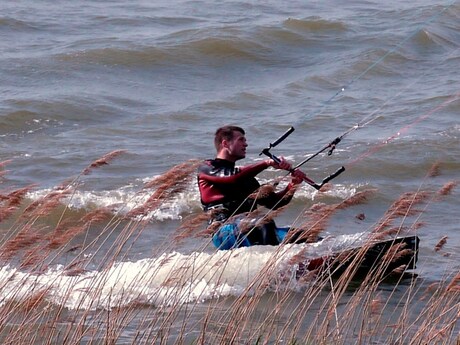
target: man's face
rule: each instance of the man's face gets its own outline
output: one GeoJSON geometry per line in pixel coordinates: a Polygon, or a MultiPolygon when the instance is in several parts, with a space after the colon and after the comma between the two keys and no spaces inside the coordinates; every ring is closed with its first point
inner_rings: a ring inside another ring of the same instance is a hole
{"type": "Polygon", "coordinates": [[[245,158],[246,154],[246,147],[248,146],[246,140],[245,136],[241,133],[237,131],[234,131],[234,136],[232,140],[227,142],[227,147],[229,155],[236,161],[237,160],[245,158]]]}

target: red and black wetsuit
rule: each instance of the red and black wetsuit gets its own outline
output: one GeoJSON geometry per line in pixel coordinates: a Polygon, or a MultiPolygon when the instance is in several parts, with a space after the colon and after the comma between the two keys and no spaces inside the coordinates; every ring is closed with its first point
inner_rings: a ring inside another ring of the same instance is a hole
{"type": "Polygon", "coordinates": [[[265,162],[257,163],[240,168],[236,167],[234,162],[221,159],[205,160],[202,165],[198,168],[198,184],[201,196],[201,202],[205,211],[212,209],[219,210],[214,220],[224,221],[229,217],[233,215],[253,211],[259,204],[271,208],[277,208],[286,205],[291,200],[292,196],[288,196],[284,197],[288,189],[276,193],[274,192],[263,198],[256,201],[247,197],[261,187],[255,176],[270,166],[265,162]]]}

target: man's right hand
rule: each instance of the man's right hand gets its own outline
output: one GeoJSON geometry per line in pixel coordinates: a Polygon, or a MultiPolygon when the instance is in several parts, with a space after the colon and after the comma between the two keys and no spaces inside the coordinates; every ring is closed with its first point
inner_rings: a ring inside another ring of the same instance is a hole
{"type": "Polygon", "coordinates": [[[283,158],[285,157],[280,157],[280,162],[278,163],[275,161],[271,159],[269,161],[269,166],[271,166],[276,169],[278,169],[290,171],[292,170],[292,165],[283,158]]]}

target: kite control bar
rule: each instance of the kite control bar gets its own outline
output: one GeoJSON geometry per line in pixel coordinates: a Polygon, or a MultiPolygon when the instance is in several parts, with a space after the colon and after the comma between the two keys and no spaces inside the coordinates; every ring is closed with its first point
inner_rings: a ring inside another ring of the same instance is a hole
{"type": "MultiPolygon", "coordinates": [[[[270,143],[268,147],[262,150],[262,151],[259,155],[265,154],[266,155],[273,159],[269,154],[270,154],[270,149],[276,146],[286,139],[291,133],[295,130],[294,127],[290,127],[286,132],[273,143],[270,143]]],[[[274,160],[276,161],[275,158],[274,160]]]]}
{"type": "MultiPolygon", "coordinates": [[[[270,143],[268,147],[262,150],[259,155],[263,154],[274,160],[276,163],[280,163],[281,161],[279,158],[270,152],[271,148],[275,147],[283,141],[294,131],[294,127],[290,127],[286,132],[273,143],[270,143]]],[[[303,180],[316,189],[319,190],[327,183],[345,171],[345,167],[342,166],[335,172],[323,179],[320,184],[315,183],[315,182],[307,177],[303,180]]],[[[341,138],[337,138],[326,147],[331,149],[330,150],[327,155],[331,155],[334,149],[336,144],[340,142],[341,138]]],[[[296,169],[303,164],[300,164],[290,170],[291,173],[296,169]]],[[[319,152],[319,153],[325,150],[325,148],[319,152]]]]}

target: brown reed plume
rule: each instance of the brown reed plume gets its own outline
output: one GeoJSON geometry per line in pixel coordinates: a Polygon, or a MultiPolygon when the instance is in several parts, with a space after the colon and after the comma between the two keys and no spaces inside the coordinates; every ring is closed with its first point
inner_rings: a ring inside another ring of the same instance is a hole
{"type": "Polygon", "coordinates": [[[441,175],[440,166],[440,162],[435,162],[430,169],[428,173],[428,177],[436,177],[441,175]]]}
{"type": "Polygon", "coordinates": [[[43,249],[43,245],[40,245],[41,241],[29,249],[24,252],[20,257],[20,264],[19,266],[22,270],[23,268],[32,269],[36,273],[41,273],[48,268],[44,263],[44,259],[49,255],[49,251],[43,249]]]}
{"type": "Polygon", "coordinates": [[[397,200],[391,205],[387,212],[387,214],[395,218],[401,216],[413,215],[419,213],[419,211],[414,209],[413,206],[420,204],[430,197],[431,193],[427,191],[422,191],[418,192],[409,192],[405,193],[397,200]]]}
{"type": "Polygon", "coordinates": [[[443,236],[437,244],[435,245],[434,250],[437,252],[439,252],[444,246],[447,242],[448,236],[443,236]]]}
{"type": "Polygon", "coordinates": [[[357,205],[362,204],[368,201],[369,198],[375,194],[377,190],[375,189],[369,189],[357,193],[354,195],[346,199],[337,205],[337,209],[344,209],[353,206],[357,205]]]}
{"type": "MultiPolygon", "coordinates": [[[[239,227],[242,234],[247,233],[251,231],[257,227],[261,227],[273,221],[279,215],[286,210],[287,206],[283,206],[278,208],[274,210],[270,210],[261,217],[262,209],[256,209],[252,212],[248,212],[245,216],[241,221],[239,227]],[[256,222],[253,220],[256,219],[256,222]]],[[[238,215],[234,217],[238,217],[242,215],[238,215]]]]}
{"type": "Polygon", "coordinates": [[[285,239],[288,244],[294,240],[298,241],[315,241],[318,235],[326,229],[328,222],[330,218],[337,209],[335,207],[338,205],[314,204],[310,209],[305,212],[305,214],[307,221],[302,224],[298,227],[294,229],[291,229],[285,239]]]}
{"type": "Polygon", "coordinates": [[[18,209],[23,202],[26,196],[36,185],[30,185],[25,187],[17,189],[7,194],[0,194],[0,222],[5,220],[12,216],[18,209]]]}
{"type": "Polygon", "coordinates": [[[32,215],[37,216],[45,216],[49,214],[53,210],[57,207],[62,204],[62,200],[70,195],[75,191],[74,187],[68,186],[65,188],[59,186],[55,188],[50,192],[36,200],[26,207],[23,213],[22,217],[25,218],[31,217],[32,215]]]}
{"type": "Polygon", "coordinates": [[[275,191],[275,187],[272,185],[266,184],[261,186],[257,189],[257,190],[248,196],[248,198],[256,200],[267,198],[269,195],[275,191]]]}
{"type": "Polygon", "coordinates": [[[383,217],[373,230],[373,233],[378,233],[385,232],[395,219],[402,217],[412,216],[423,212],[420,210],[414,207],[421,204],[431,197],[432,193],[425,191],[418,191],[416,192],[407,192],[402,194],[389,208],[386,212],[383,217]]]}
{"type": "Polygon", "coordinates": [[[0,164],[0,178],[4,178],[3,177],[8,171],[4,169],[6,165],[7,165],[12,162],[10,161],[12,160],[4,160],[6,161],[1,161],[0,164]]]}
{"type": "Polygon", "coordinates": [[[285,239],[288,243],[294,240],[299,241],[313,242],[316,241],[320,233],[326,229],[330,219],[336,211],[367,202],[370,196],[374,194],[375,190],[368,189],[370,190],[361,191],[337,204],[325,205],[327,204],[316,204],[306,211],[305,214],[307,221],[299,226],[298,228],[291,231],[285,239]]]}
{"type": "Polygon", "coordinates": [[[459,184],[458,183],[457,181],[452,181],[447,183],[439,190],[438,194],[442,196],[450,195],[455,187],[459,184]]]}
{"type": "Polygon", "coordinates": [[[81,217],[81,222],[86,223],[98,223],[106,221],[113,217],[113,213],[110,209],[103,207],[90,212],[87,214],[82,218],[81,217]]]}
{"type": "Polygon", "coordinates": [[[176,234],[173,240],[178,241],[191,237],[198,237],[203,234],[203,229],[206,228],[206,224],[211,218],[212,220],[213,210],[201,213],[197,216],[184,219],[183,224],[176,229],[176,234]]]}
{"type": "Polygon", "coordinates": [[[10,207],[16,207],[20,205],[24,199],[28,192],[29,193],[34,187],[35,189],[36,185],[30,185],[16,190],[10,193],[5,197],[7,202],[10,207]]]}
{"type": "Polygon", "coordinates": [[[17,209],[18,208],[12,207],[0,207],[0,222],[1,222],[11,217],[17,209]]]}
{"type": "Polygon", "coordinates": [[[163,185],[167,185],[168,186],[172,184],[176,181],[180,181],[185,179],[189,179],[191,174],[196,172],[197,167],[201,164],[202,161],[196,159],[192,159],[183,163],[176,165],[166,172],[159,176],[154,178],[146,183],[145,182],[144,188],[149,189],[163,185]]]}
{"type": "Polygon", "coordinates": [[[144,185],[144,189],[156,188],[155,192],[152,194],[144,204],[133,209],[127,214],[127,218],[134,218],[146,215],[153,210],[159,207],[164,203],[185,190],[195,176],[196,170],[201,161],[194,159],[190,160],[175,166],[163,174],[151,180],[144,185]]]}
{"type": "Polygon", "coordinates": [[[2,245],[0,253],[0,258],[3,260],[9,260],[14,256],[18,254],[23,250],[32,246],[34,246],[41,242],[43,238],[43,235],[40,230],[32,227],[33,226],[29,224],[23,226],[17,234],[12,238],[8,240],[2,245]]]}
{"type": "Polygon", "coordinates": [[[48,241],[46,248],[51,250],[59,248],[69,243],[71,239],[84,232],[87,230],[90,224],[88,223],[80,224],[69,226],[63,222],[57,226],[55,230],[46,237],[48,241]]]}
{"type": "Polygon", "coordinates": [[[100,167],[104,165],[108,165],[111,161],[120,155],[126,152],[126,150],[115,150],[106,154],[100,158],[94,161],[87,167],[82,171],[82,175],[86,175],[90,174],[93,170],[100,167]]]}
{"type": "Polygon", "coordinates": [[[48,289],[43,289],[34,293],[30,296],[25,299],[14,305],[14,308],[19,310],[23,312],[30,312],[39,307],[39,305],[45,302],[46,297],[48,293],[48,289]]]}

